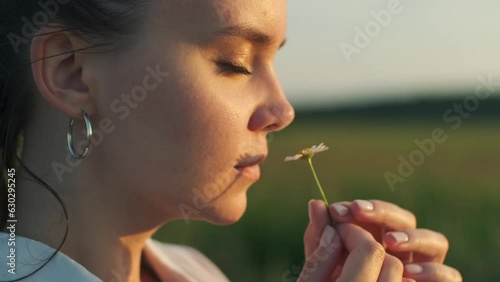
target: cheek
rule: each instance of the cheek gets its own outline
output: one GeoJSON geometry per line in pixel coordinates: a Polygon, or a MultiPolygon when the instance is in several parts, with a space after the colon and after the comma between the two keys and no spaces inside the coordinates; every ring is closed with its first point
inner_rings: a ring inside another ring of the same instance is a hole
{"type": "MultiPolygon", "coordinates": [[[[194,161],[203,162],[222,160],[229,158],[233,159],[239,137],[245,127],[243,120],[239,114],[237,108],[228,99],[224,99],[224,95],[214,86],[207,83],[200,79],[190,79],[183,74],[182,78],[173,78],[172,87],[166,90],[169,94],[175,96],[167,98],[167,102],[158,101],[161,103],[171,103],[168,109],[172,111],[172,114],[167,114],[167,118],[171,119],[173,131],[168,134],[172,134],[172,142],[178,146],[186,148],[185,157],[194,161]],[[192,84],[193,80],[198,82],[192,84]]],[[[212,164],[208,167],[213,167],[217,168],[217,164],[212,164]]]]}
{"type": "Polygon", "coordinates": [[[148,70],[136,75],[134,82],[115,84],[120,86],[115,92],[115,97],[109,102],[115,106],[108,109],[108,114],[113,115],[116,122],[116,130],[103,147],[109,159],[118,160],[115,165],[120,166],[120,171],[134,171],[144,176],[141,186],[152,185],[152,189],[165,191],[166,186],[178,196],[192,193],[193,189],[204,190],[206,185],[212,184],[209,194],[216,194],[213,188],[215,182],[218,187],[224,187],[224,183],[230,183],[232,169],[240,152],[238,146],[246,127],[238,108],[220,91],[200,77],[193,77],[194,74],[181,70],[174,70],[155,88],[147,92],[144,99],[135,99],[132,90],[143,84],[143,78],[148,75],[148,70]]]}
{"type": "Polygon", "coordinates": [[[192,202],[196,193],[202,193],[205,200],[213,199],[226,190],[235,180],[236,172],[233,168],[238,158],[246,149],[241,146],[247,132],[248,118],[245,113],[247,103],[238,100],[222,79],[215,83],[213,70],[198,57],[185,55],[180,52],[166,52],[170,54],[177,54],[163,60],[162,65],[158,68],[159,51],[139,52],[137,58],[135,62],[126,62],[105,71],[112,74],[99,91],[106,94],[106,101],[99,101],[100,107],[99,112],[112,118],[116,126],[114,132],[105,138],[98,154],[102,156],[99,166],[115,168],[125,185],[139,187],[138,192],[159,203],[169,201],[171,205],[180,202],[192,202]],[[142,96],[140,88],[148,90],[142,96]],[[157,73],[169,74],[163,77],[157,73]],[[157,87],[150,87],[157,82],[157,87]]]}
{"type": "Polygon", "coordinates": [[[178,158],[182,171],[186,172],[182,177],[182,183],[188,183],[182,192],[186,194],[188,200],[194,197],[194,193],[201,193],[206,201],[213,199],[225,192],[235,179],[236,173],[234,169],[237,159],[242,152],[239,146],[246,130],[246,123],[243,116],[239,111],[238,105],[234,103],[224,95],[223,90],[214,86],[214,84],[199,78],[188,79],[185,75],[183,79],[175,79],[175,104],[179,106],[174,110],[177,116],[169,118],[175,118],[174,130],[171,134],[178,137],[171,145],[183,152],[178,158]]]}

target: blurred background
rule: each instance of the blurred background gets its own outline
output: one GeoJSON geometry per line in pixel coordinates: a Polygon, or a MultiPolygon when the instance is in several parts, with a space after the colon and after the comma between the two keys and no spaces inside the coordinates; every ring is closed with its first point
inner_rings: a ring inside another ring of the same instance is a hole
{"type": "Polygon", "coordinates": [[[200,222],[175,222],[164,227],[154,236],[161,241],[191,245],[203,252],[219,266],[232,281],[294,281],[303,264],[303,233],[308,222],[307,203],[312,198],[321,198],[307,163],[302,161],[284,163],[283,159],[305,147],[324,142],[331,149],[314,157],[315,167],[330,202],[364,199],[379,199],[392,202],[416,213],[419,227],[431,229],[444,233],[450,241],[450,250],[446,263],[460,270],[465,281],[497,281],[500,277],[500,125],[500,2],[491,0],[473,1],[388,0],[363,2],[319,0],[315,1],[289,1],[288,43],[277,57],[276,68],[287,95],[297,111],[296,121],[283,131],[269,136],[270,157],[262,167],[262,179],[249,190],[247,211],[239,223],[223,227],[200,222]],[[431,141],[435,130],[440,130],[447,140],[424,149],[416,144],[431,141]],[[401,163],[406,162],[411,174],[400,170],[401,163]]]}

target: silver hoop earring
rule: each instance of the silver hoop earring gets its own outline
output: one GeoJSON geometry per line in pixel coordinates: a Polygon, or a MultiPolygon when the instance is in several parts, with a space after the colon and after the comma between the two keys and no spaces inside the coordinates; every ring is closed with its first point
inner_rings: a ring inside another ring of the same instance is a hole
{"type": "Polygon", "coordinates": [[[73,158],[77,159],[81,159],[85,158],[88,154],[90,145],[91,143],[92,135],[93,135],[91,122],[87,114],[84,110],[83,111],[82,109],[81,114],[85,121],[87,130],[87,143],[84,150],[81,154],[78,155],[73,147],[73,126],[75,121],[74,117],[70,119],[69,128],[68,135],[67,133],[67,138],[69,150],[73,158]]]}

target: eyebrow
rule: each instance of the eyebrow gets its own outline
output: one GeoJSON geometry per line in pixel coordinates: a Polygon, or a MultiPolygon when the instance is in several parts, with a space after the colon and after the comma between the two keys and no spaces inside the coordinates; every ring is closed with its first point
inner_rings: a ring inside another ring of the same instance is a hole
{"type": "MultiPolygon", "coordinates": [[[[241,37],[253,43],[264,45],[269,45],[273,43],[272,37],[265,33],[251,27],[238,25],[236,26],[232,26],[226,27],[216,32],[216,35],[223,36],[236,36],[241,37]]],[[[286,38],[280,43],[279,50],[286,44],[287,39],[286,38]]]]}

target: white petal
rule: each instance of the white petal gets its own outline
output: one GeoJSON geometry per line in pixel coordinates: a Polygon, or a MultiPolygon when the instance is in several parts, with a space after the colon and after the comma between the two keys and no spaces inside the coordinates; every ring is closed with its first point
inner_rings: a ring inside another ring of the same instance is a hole
{"type": "Polygon", "coordinates": [[[317,153],[325,151],[329,149],[328,147],[326,147],[316,150],[315,154],[316,153],[317,153]]]}
{"type": "Polygon", "coordinates": [[[326,147],[327,149],[327,147],[323,145],[323,146],[317,148],[317,150],[324,150],[326,147]]]}
{"type": "Polygon", "coordinates": [[[314,152],[316,153],[325,151],[329,149],[329,148],[324,145],[324,143],[321,143],[315,150],[314,152]]]}
{"type": "Polygon", "coordinates": [[[299,159],[304,156],[302,154],[298,154],[294,156],[290,156],[286,157],[284,161],[294,161],[299,159]]]}

